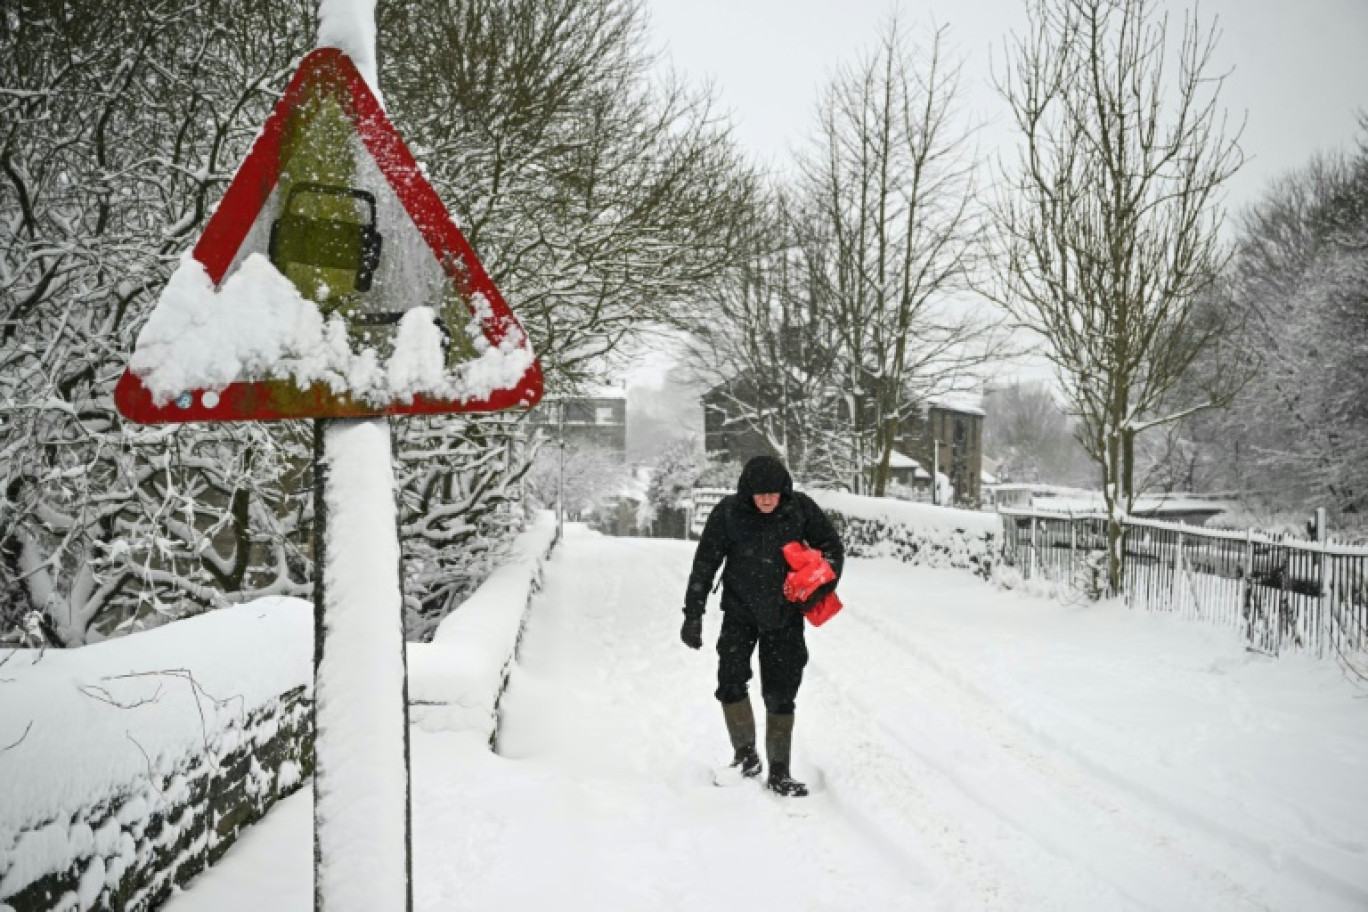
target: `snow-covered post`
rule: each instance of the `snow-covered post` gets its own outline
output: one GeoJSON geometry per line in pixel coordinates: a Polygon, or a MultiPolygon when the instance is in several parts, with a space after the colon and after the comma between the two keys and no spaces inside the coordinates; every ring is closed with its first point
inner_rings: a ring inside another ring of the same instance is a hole
{"type": "Polygon", "coordinates": [[[1332,615],[1334,607],[1334,601],[1331,593],[1330,556],[1324,547],[1328,542],[1328,518],[1326,509],[1321,507],[1316,509],[1314,518],[1316,542],[1323,547],[1317,553],[1315,558],[1318,574],[1320,620],[1321,628],[1318,639],[1317,652],[1318,658],[1324,658],[1327,644],[1333,634],[1333,626],[1332,615]]]}
{"type": "MultiPolygon", "coordinates": [[[[933,437],[933,447],[932,500],[933,505],[940,505],[940,489],[939,454],[940,441],[933,437]]],[[[1032,542],[1034,548],[1034,517],[1032,520],[1032,542]]]]}
{"type": "Polygon", "coordinates": [[[401,595],[400,557],[389,422],[385,419],[351,420],[322,419],[315,421],[315,774],[314,778],[315,908],[318,912],[386,912],[412,909],[407,681],[401,595]]]}
{"type": "Polygon", "coordinates": [[[565,511],[564,507],[565,489],[565,412],[566,402],[563,397],[558,400],[558,475],[557,502],[557,537],[563,536],[565,511]]]}
{"type": "Polygon", "coordinates": [[[1246,629],[1246,640],[1251,639],[1253,622],[1252,601],[1253,596],[1252,585],[1253,550],[1252,529],[1246,529],[1241,582],[1241,595],[1240,606],[1246,629]]]}
{"type": "Polygon", "coordinates": [[[1185,565],[1183,552],[1184,546],[1184,535],[1178,531],[1175,536],[1176,540],[1172,571],[1173,575],[1170,599],[1174,611],[1181,613],[1184,606],[1184,590],[1182,584],[1182,580],[1185,573],[1185,565]]]}
{"type": "Polygon", "coordinates": [[[1068,585],[1070,590],[1074,589],[1076,582],[1077,525],[1077,522],[1072,507],[1069,512],[1070,546],[1069,558],[1068,585]]]}
{"type": "MultiPolygon", "coordinates": [[[[399,536],[389,421],[382,418],[355,420],[320,419],[315,422],[315,760],[314,797],[315,911],[323,912],[412,912],[411,823],[406,655],[403,626],[399,536]]],[[[337,47],[347,53],[381,104],[376,53],[375,0],[320,0],[318,47],[337,47]]],[[[343,168],[355,151],[345,145],[329,152],[343,168]]]]}

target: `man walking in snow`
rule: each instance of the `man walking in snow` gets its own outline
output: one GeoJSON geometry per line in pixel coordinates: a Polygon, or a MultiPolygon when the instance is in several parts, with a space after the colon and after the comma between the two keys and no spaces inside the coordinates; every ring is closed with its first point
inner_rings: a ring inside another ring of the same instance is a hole
{"type": "Polygon", "coordinates": [[[766,740],[770,789],[784,796],[806,796],[807,786],[791,777],[790,759],[796,697],[808,656],[804,638],[804,609],[820,602],[836,585],[837,579],[823,586],[802,603],[786,601],[783,585],[789,570],[782,548],[795,540],[821,551],[839,580],[845,551],[829,519],[811,498],[794,490],[789,472],[778,459],[762,455],[747,462],[739,478],[736,494],[725,496],[711,511],[697,547],[686,593],[681,640],[693,650],[702,647],[702,620],[708,595],[719,567],[725,562],[722,578],[722,627],[717,646],[719,658],[717,698],[721,704],[734,755],[731,766],[747,777],[759,776],[762,767],[756,748],[756,725],[746,686],[752,675],[751,658],[758,644],[762,695],[767,709],[766,740]]]}

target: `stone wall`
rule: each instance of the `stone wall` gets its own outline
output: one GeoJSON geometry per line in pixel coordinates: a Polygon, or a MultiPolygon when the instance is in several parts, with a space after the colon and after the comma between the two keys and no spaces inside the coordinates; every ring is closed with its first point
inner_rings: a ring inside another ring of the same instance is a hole
{"type": "Polygon", "coordinates": [[[19,912],[104,909],[141,911],[158,908],[178,887],[218,860],[246,827],[257,821],[280,799],[301,787],[313,772],[312,700],[307,688],[300,686],[263,705],[246,712],[216,733],[209,750],[188,754],[175,763],[149,761],[148,774],[98,803],[17,832],[13,845],[0,848],[16,858],[52,853],[30,851],[45,842],[70,856],[64,868],[30,879],[13,865],[0,880],[0,910],[19,912]],[[8,893],[7,884],[24,884],[8,893]]]}

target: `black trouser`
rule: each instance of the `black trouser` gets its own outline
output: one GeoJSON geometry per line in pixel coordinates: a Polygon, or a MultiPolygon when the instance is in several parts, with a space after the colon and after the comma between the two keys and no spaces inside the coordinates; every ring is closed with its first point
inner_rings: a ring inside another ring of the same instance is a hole
{"type": "Polygon", "coordinates": [[[794,712],[795,700],[808,657],[804,636],[804,627],[801,622],[762,632],[745,610],[723,611],[723,622],[717,645],[719,658],[717,699],[723,703],[733,703],[746,698],[748,682],[752,675],[751,659],[758,642],[762,693],[768,713],[787,715],[794,712]]]}

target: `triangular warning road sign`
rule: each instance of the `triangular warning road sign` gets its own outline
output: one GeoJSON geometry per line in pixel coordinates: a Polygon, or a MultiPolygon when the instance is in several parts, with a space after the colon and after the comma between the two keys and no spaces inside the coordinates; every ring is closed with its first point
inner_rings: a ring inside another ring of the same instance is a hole
{"type": "MultiPolygon", "coordinates": [[[[459,358],[518,348],[524,357],[508,361],[481,385],[421,389],[386,402],[323,382],[299,383],[286,377],[198,384],[205,388],[168,392],[164,382],[156,396],[148,372],[125,371],[114,396],[122,415],[140,423],[339,417],[486,411],[536,404],[542,393],[542,374],[520,325],[352,61],[338,48],[322,48],[307,54],[207,224],[191,255],[217,290],[252,253],[265,255],[299,287],[298,272],[313,273],[313,301],[324,295],[359,325],[393,324],[413,307],[426,306],[450,319],[440,326],[459,358]],[[317,151],[318,135],[329,148],[345,148],[342,178],[317,151]],[[318,275],[345,276],[344,284],[318,275]],[[484,337],[470,342],[467,329],[484,337]],[[346,284],[345,295],[332,290],[346,284]]],[[[481,365],[479,375],[489,377],[488,365],[481,365]]]]}

